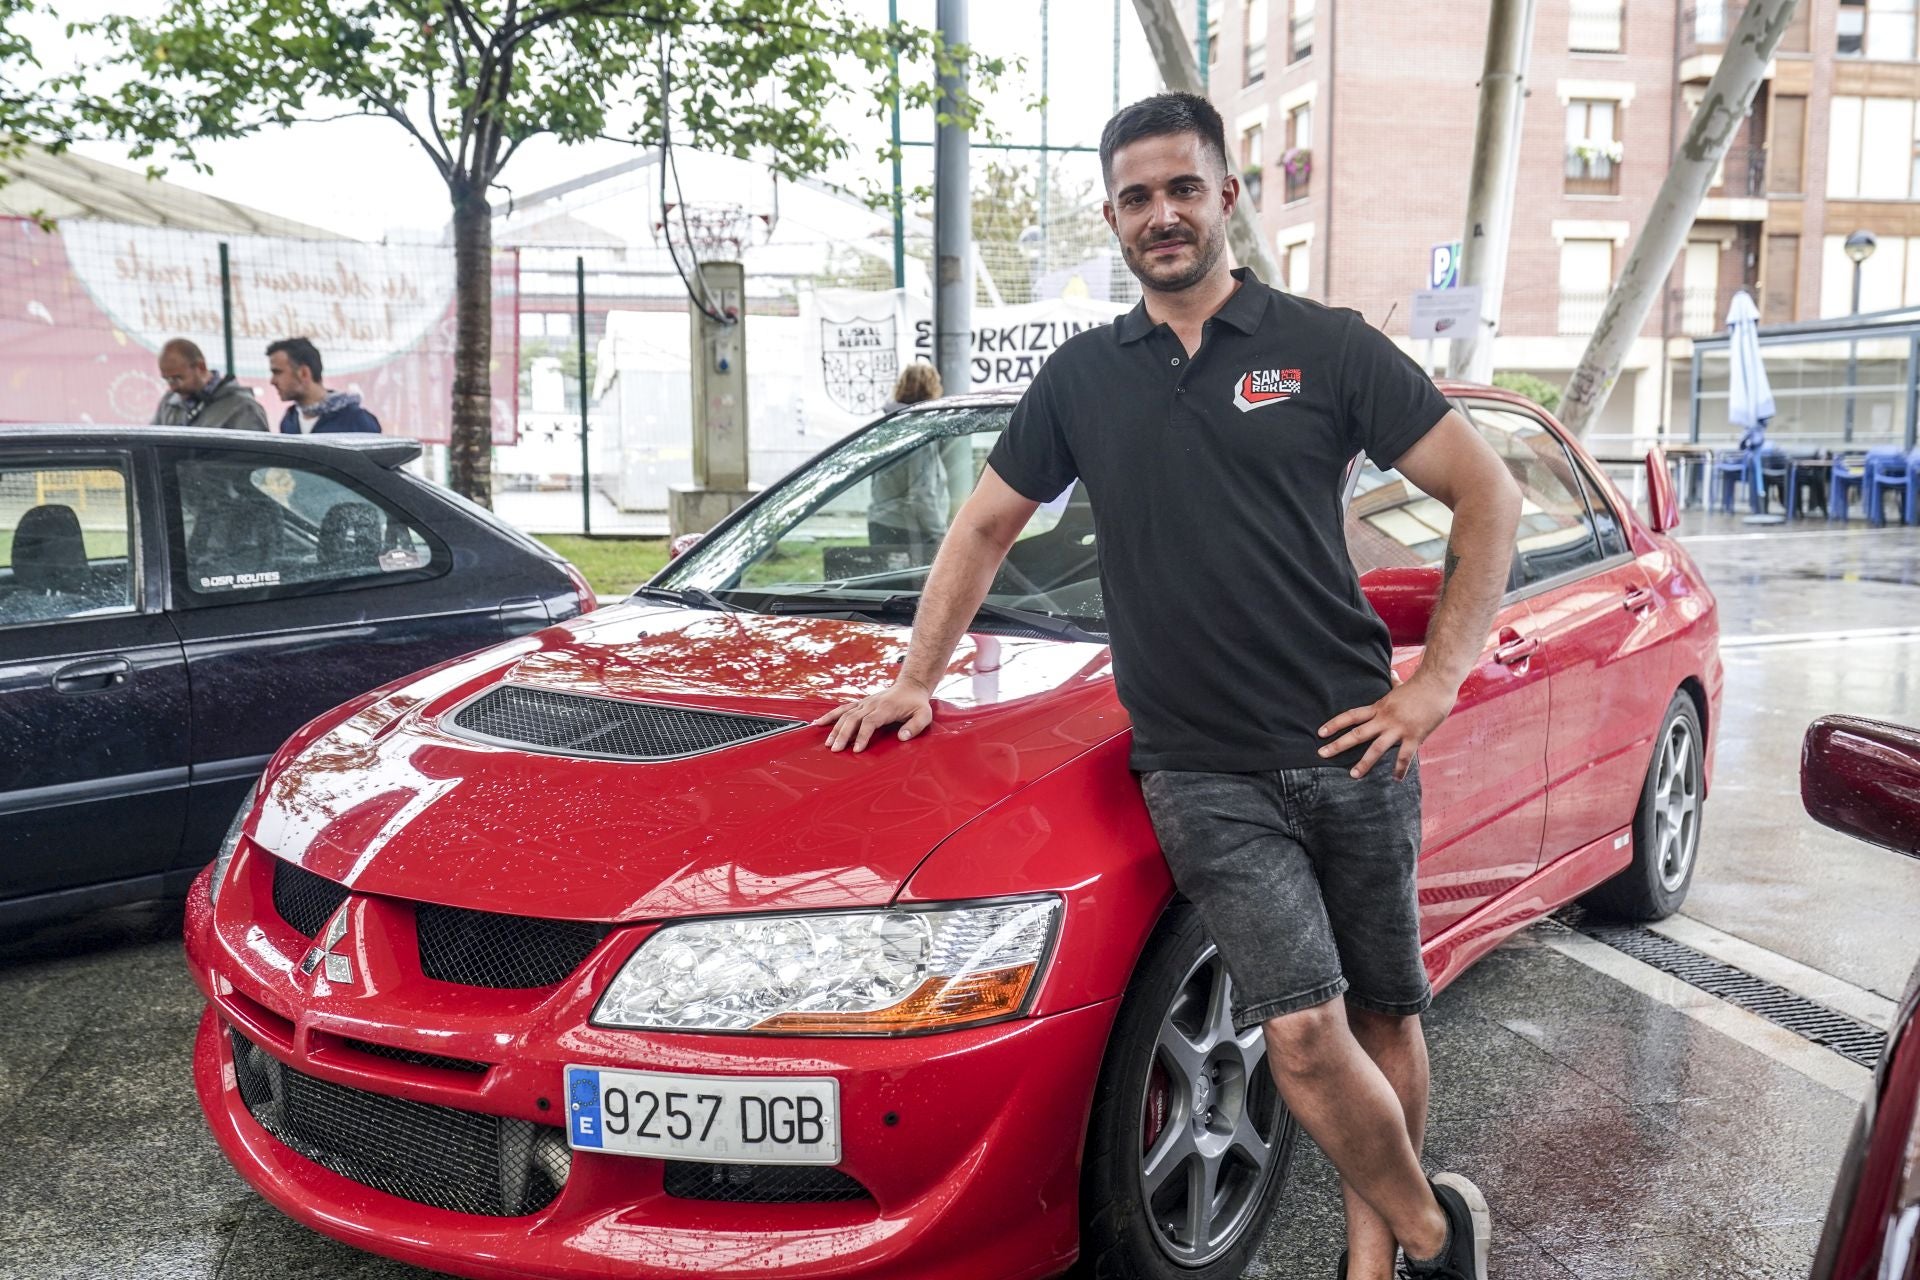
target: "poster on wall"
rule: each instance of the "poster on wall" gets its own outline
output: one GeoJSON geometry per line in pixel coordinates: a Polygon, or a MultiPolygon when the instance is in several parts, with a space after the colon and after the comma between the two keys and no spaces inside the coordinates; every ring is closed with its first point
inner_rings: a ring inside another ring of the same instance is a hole
{"type": "MultiPolygon", "coordinates": [[[[331,390],[357,392],[387,433],[439,444],[450,439],[455,327],[453,253],[450,245],[399,245],[238,235],[79,220],[62,221],[51,233],[27,220],[0,219],[0,422],[147,423],[166,388],[157,371],[157,352],[172,337],[195,341],[214,368],[223,365],[228,300],[223,298],[219,245],[227,244],[235,375],[257,395],[275,425],[286,409],[268,383],[267,343],[290,336],[310,337],[323,356],[323,381],[331,390]]],[[[509,252],[494,261],[492,395],[494,441],[512,443],[517,420],[517,262],[509,252]]]]}

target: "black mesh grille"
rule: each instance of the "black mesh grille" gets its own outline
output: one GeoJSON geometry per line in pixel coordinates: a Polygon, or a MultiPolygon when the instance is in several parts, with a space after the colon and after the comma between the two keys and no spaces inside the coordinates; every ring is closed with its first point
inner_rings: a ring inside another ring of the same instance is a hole
{"type": "Polygon", "coordinates": [[[658,760],[685,756],[792,728],[800,721],[715,713],[687,708],[558,693],[504,684],[468,705],[453,720],[455,726],[470,733],[541,750],[629,760],[658,760]]]}
{"type": "Polygon", "coordinates": [[[499,1217],[529,1215],[552,1203],[566,1179],[571,1160],[561,1130],[518,1120],[409,1101],[322,1081],[285,1066],[230,1028],[238,1089],[253,1118],[276,1139],[308,1159],[354,1181],[392,1195],[456,1212],[499,1217]]]}
{"type": "Polygon", "coordinates": [[[316,936],[329,919],[350,894],[348,888],[289,862],[276,859],[272,892],[275,909],[283,920],[305,936],[316,936]]]}
{"type": "Polygon", "coordinates": [[[355,1051],[384,1059],[413,1065],[474,1074],[483,1073],[489,1069],[488,1063],[420,1052],[345,1037],[342,1042],[355,1051]]]}
{"type": "Polygon", "coordinates": [[[664,1188],[669,1195],[687,1199],[765,1204],[839,1202],[869,1199],[869,1193],[857,1180],[835,1168],[816,1166],[788,1166],[717,1164],[667,1160],[664,1173],[664,1188]]]}
{"type": "Polygon", "coordinates": [[[577,968],[608,931],[609,926],[578,922],[545,920],[422,903],[416,913],[421,968],[425,976],[450,983],[500,989],[518,989],[551,986],[563,981],[577,968]]]}

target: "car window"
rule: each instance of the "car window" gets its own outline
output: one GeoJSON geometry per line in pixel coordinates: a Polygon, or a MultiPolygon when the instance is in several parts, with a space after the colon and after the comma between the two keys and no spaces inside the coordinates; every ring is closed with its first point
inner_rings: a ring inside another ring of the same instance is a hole
{"type": "Polygon", "coordinates": [[[1584,468],[1577,468],[1576,473],[1589,508],[1604,556],[1609,557],[1626,554],[1629,549],[1625,533],[1604,492],[1584,468]]]}
{"type": "Polygon", "coordinates": [[[1524,588],[1598,563],[1604,556],[1573,460],[1564,446],[1539,418],[1509,406],[1471,402],[1467,406],[1472,421],[1506,464],[1521,492],[1522,508],[1516,539],[1515,587],[1524,588]]]}
{"type": "Polygon", "coordinates": [[[215,450],[176,456],[170,471],[167,500],[177,582],[190,606],[223,603],[239,597],[303,594],[418,579],[442,570],[446,557],[425,529],[325,466],[215,450]]]}
{"type": "Polygon", "coordinates": [[[129,611],[134,608],[133,525],[126,470],[122,464],[89,464],[85,466],[0,465],[0,627],[129,611]]]}

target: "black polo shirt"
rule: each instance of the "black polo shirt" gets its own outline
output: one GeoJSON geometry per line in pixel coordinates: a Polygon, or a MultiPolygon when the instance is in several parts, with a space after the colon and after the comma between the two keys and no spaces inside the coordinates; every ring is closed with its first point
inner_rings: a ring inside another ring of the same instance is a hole
{"type": "Polygon", "coordinates": [[[1081,479],[1091,503],[1118,694],[1134,722],[1133,768],[1238,772],[1354,763],[1360,751],[1330,762],[1317,756],[1319,726],[1338,712],[1378,700],[1389,688],[1389,633],[1362,595],[1345,544],[1341,483],[1347,462],[1362,449],[1386,469],[1445,415],[1450,406],[1424,372],[1357,314],[1270,289],[1244,268],[1233,272],[1241,285],[1204,328],[1202,343],[1191,360],[1171,328],[1151,322],[1142,303],[1112,324],[1073,336],[1043,365],[988,459],[993,470],[1022,496],[1047,502],[1081,479]]]}

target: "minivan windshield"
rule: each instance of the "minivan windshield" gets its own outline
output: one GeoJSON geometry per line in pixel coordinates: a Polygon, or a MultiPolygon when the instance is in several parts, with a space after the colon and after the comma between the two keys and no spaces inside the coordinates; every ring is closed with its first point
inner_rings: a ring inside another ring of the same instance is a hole
{"type": "MultiPolygon", "coordinates": [[[[976,406],[902,413],[867,428],[789,476],[734,522],[701,542],[641,592],[762,613],[846,614],[907,623],[954,515],[970,494],[1008,418],[1010,407],[976,406]]],[[[1035,512],[997,573],[973,629],[1021,631],[1102,640],[1105,629],[1091,514],[1083,487],[1077,483],[1035,512]]]]}

